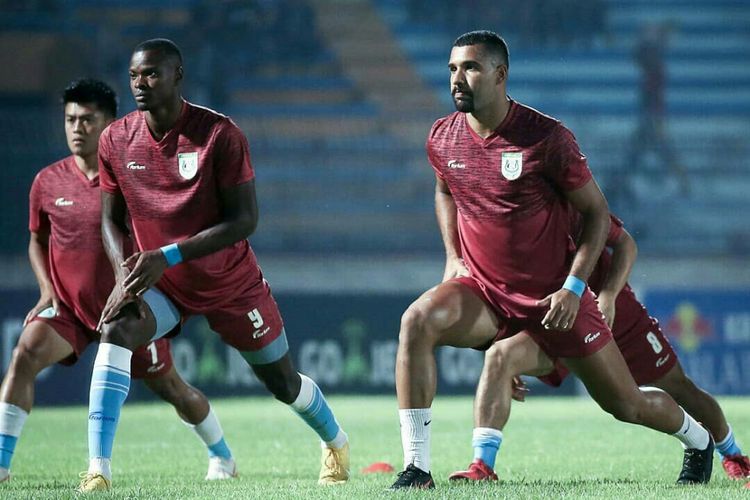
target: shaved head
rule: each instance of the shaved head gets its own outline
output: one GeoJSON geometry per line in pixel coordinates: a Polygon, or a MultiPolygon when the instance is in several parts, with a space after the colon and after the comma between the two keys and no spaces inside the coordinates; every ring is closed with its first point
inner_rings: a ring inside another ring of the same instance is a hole
{"type": "Polygon", "coordinates": [[[175,43],[170,40],[162,38],[157,38],[144,41],[137,45],[134,50],[133,53],[148,51],[158,53],[166,59],[169,59],[173,61],[177,67],[182,66],[182,57],[181,52],[175,43]]]}

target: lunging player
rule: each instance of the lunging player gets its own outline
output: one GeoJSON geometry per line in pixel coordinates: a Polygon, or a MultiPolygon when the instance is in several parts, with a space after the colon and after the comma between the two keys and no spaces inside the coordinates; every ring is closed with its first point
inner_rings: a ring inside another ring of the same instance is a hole
{"type": "Polygon", "coordinates": [[[291,406],[320,437],[323,449],[319,484],[345,483],[349,476],[348,440],[315,382],[294,370],[280,313],[246,238],[256,229],[258,217],[254,180],[247,141],[237,126],[226,116],[185,101],[181,95],[183,69],[181,52],[172,41],[156,38],[137,45],[130,60],[130,85],[138,110],[111,124],[101,137],[99,155],[102,196],[102,226],[104,246],[115,271],[116,282],[100,321],[102,338],[94,365],[89,406],[89,470],[79,487],[81,491],[107,490],[111,483],[110,461],[118,417],[130,383],[130,359],[135,349],[166,334],[188,315],[203,314],[224,342],[237,348],[262,382],[277,399],[291,406]],[[129,258],[123,249],[126,238],[126,209],[129,214],[138,251],[129,258]]]}
{"type": "Polygon", "coordinates": [[[526,330],[549,357],[561,358],[582,381],[600,406],[620,420],[643,425],[675,436],[685,445],[686,455],[679,483],[707,482],[710,477],[713,446],[709,433],[662,391],[644,392],[637,387],[586,284],[603,249],[610,221],[607,205],[571,132],[556,120],[508,98],[506,91],[509,64],[507,44],[494,32],[482,31],[464,34],[454,42],[449,63],[451,92],[458,111],[435,122],[427,140],[428,158],[436,173],[436,212],[447,255],[444,282],[426,292],[409,307],[402,317],[396,367],[396,379],[405,467],[391,488],[430,488],[435,485],[430,472],[431,405],[436,389],[435,347],[442,345],[461,347],[488,347],[493,341],[526,330]],[[583,230],[577,249],[570,236],[569,204],[581,214],[583,230]]]}
{"type": "MultiPolygon", "coordinates": [[[[750,461],[736,442],[733,432],[716,400],[685,375],[675,352],[662,332],[657,320],[649,316],[648,311],[637,299],[627,280],[637,255],[637,245],[618,218],[612,215],[607,245],[613,252],[603,251],[589,282],[589,287],[597,296],[597,304],[611,329],[615,340],[637,384],[658,387],[672,396],[676,402],[702,422],[712,435],[725,472],[730,479],[742,479],[750,475],[750,461]]],[[[550,360],[528,334],[522,332],[513,337],[496,342],[485,354],[485,363],[475,399],[475,427],[473,433],[474,460],[465,471],[454,472],[449,478],[453,480],[497,480],[494,468],[496,457],[503,440],[502,430],[509,419],[511,398],[523,400],[525,388],[516,375],[524,372],[541,373],[540,380],[557,387],[568,373],[565,367],[550,360]]],[[[580,222],[577,212],[573,212],[573,234],[577,236],[580,222]]]]}
{"type": "MultiPolygon", "coordinates": [[[[99,335],[95,329],[109,293],[114,285],[114,275],[101,243],[101,219],[97,148],[101,131],[116,118],[117,104],[115,93],[104,82],[85,79],[73,82],[63,93],[66,138],[71,155],[41,170],[33,182],[30,195],[30,228],[29,258],[40,287],[40,299],[26,316],[22,332],[0,390],[0,482],[8,479],[11,460],[20,434],[33,404],[35,378],[41,370],[58,362],[65,365],[73,365],[89,343],[98,341],[99,335]]],[[[209,464],[206,479],[225,479],[236,475],[236,467],[217,418],[203,394],[183,381],[173,366],[168,339],[160,339],[136,350],[131,360],[134,378],[142,378],[150,389],[175,407],[180,417],[197,433],[209,450],[209,464]]]]}

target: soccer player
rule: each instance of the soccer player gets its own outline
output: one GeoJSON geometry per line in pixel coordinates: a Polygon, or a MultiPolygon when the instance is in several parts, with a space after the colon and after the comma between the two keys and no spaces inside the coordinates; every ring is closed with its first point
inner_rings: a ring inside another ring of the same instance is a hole
{"type": "Polygon", "coordinates": [[[110,489],[111,479],[110,461],[118,417],[130,383],[130,359],[134,350],[172,330],[186,316],[202,313],[224,342],[238,349],[258,377],[277,399],[291,406],[320,437],[323,450],[319,483],[325,485],[345,482],[349,476],[349,443],[316,383],[294,370],[280,313],[247,239],[256,227],[258,218],[253,169],[250,162],[248,143],[239,128],[228,117],[185,101],[180,94],[183,74],[182,55],[173,41],[153,38],[136,46],[130,61],[130,86],[138,109],[110,125],[101,136],[99,154],[102,200],[102,225],[104,245],[116,274],[116,282],[100,321],[102,337],[94,365],[89,406],[89,469],[79,488],[83,492],[110,489]],[[126,209],[131,218],[132,230],[139,251],[128,258],[123,249],[126,230],[126,209]]]}
{"type": "MultiPolygon", "coordinates": [[[[40,299],[25,317],[24,327],[0,390],[0,481],[7,481],[15,446],[33,404],[35,378],[41,370],[56,363],[73,365],[89,343],[99,341],[95,329],[109,293],[114,285],[114,275],[101,243],[101,219],[97,148],[101,132],[116,117],[117,105],[115,93],[105,83],[85,78],[71,83],[63,92],[66,139],[71,155],[41,170],[34,180],[30,194],[30,231],[29,258],[40,288],[40,299]]],[[[209,465],[206,479],[226,479],[235,475],[235,463],[224,439],[220,424],[204,395],[183,381],[173,366],[168,339],[161,339],[137,350],[131,360],[134,377],[142,379],[151,390],[173,405],[184,422],[192,427],[209,449],[209,465]]]]}
{"type": "MultiPolygon", "coordinates": [[[[685,374],[673,349],[662,332],[657,320],[649,316],[648,311],[637,299],[627,280],[637,255],[637,245],[617,217],[611,215],[611,225],[606,244],[613,252],[603,251],[589,281],[589,286],[596,295],[599,308],[612,330],[614,338],[637,384],[657,387],[667,392],[685,409],[703,423],[712,435],[725,472],[732,479],[742,479],[750,475],[750,461],[736,442],[732,429],[715,399],[695,385],[685,374]]],[[[467,470],[451,473],[450,480],[497,480],[493,465],[503,439],[502,430],[509,418],[511,397],[523,401],[525,385],[515,376],[525,371],[542,373],[541,380],[553,386],[559,386],[567,373],[565,367],[549,359],[529,335],[522,333],[495,343],[485,354],[485,365],[478,385],[475,406],[475,427],[472,440],[474,459],[467,470]]],[[[574,217],[573,234],[577,234],[579,217],[574,217]]]]}
{"type": "Polygon", "coordinates": [[[679,482],[707,482],[710,477],[713,446],[709,433],[662,391],[639,391],[586,284],[604,247],[609,225],[608,207],[571,132],[558,121],[509,98],[505,92],[508,75],[508,51],[504,40],[493,32],[483,31],[465,33],[454,42],[449,63],[451,92],[458,111],[435,122],[427,140],[428,158],[436,173],[436,214],[446,250],[446,265],[443,282],[426,292],[409,307],[402,317],[396,366],[396,380],[405,468],[391,488],[434,488],[430,467],[431,406],[436,387],[435,347],[445,345],[460,347],[487,347],[495,340],[527,330],[548,356],[561,359],[583,381],[592,397],[606,411],[623,421],[640,424],[675,436],[687,447],[679,482]],[[569,203],[581,214],[583,230],[577,249],[570,238],[569,203]]]}

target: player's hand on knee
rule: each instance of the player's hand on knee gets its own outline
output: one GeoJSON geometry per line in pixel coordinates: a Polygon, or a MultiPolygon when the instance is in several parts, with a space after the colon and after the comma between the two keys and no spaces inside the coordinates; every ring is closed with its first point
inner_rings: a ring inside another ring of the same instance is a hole
{"type": "Polygon", "coordinates": [[[52,307],[56,316],[59,310],[59,300],[55,293],[52,291],[42,293],[38,302],[27,314],[24,320],[23,325],[24,327],[41,312],[48,308],[52,307]]]}
{"type": "Polygon", "coordinates": [[[613,327],[615,316],[615,312],[616,296],[605,292],[601,292],[596,300],[599,311],[601,312],[606,323],[610,329],[613,327]]]}
{"type": "Polygon", "coordinates": [[[161,250],[150,250],[152,251],[136,252],[120,265],[131,270],[123,283],[126,291],[136,296],[140,296],[157,283],[168,266],[166,258],[161,250]]]}
{"type": "Polygon", "coordinates": [[[575,321],[580,304],[580,298],[572,292],[566,289],[561,289],[537,302],[537,306],[549,308],[541,322],[545,329],[563,331],[567,331],[571,329],[575,321]]]}
{"type": "MultiPolygon", "coordinates": [[[[104,324],[110,322],[118,315],[125,305],[136,300],[136,296],[126,291],[121,283],[118,282],[113,289],[102,312],[99,323],[98,324],[96,330],[100,332],[104,324]]],[[[139,309],[139,314],[143,314],[140,308],[139,309]]]]}
{"type": "Polygon", "coordinates": [[[512,380],[512,399],[516,401],[523,402],[525,401],[526,394],[529,390],[524,381],[518,376],[514,376],[512,380]]]}

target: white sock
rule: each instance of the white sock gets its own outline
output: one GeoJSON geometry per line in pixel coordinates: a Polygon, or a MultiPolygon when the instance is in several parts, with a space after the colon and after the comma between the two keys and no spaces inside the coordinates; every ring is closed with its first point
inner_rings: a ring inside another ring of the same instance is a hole
{"type": "Polygon", "coordinates": [[[321,441],[321,448],[339,449],[343,447],[348,441],[348,435],[343,431],[340,427],[336,436],[333,440],[329,441],[321,441]]]}
{"type": "Polygon", "coordinates": [[[186,426],[190,427],[207,447],[215,444],[221,440],[223,436],[223,431],[219,421],[209,404],[209,411],[204,420],[199,423],[194,425],[184,421],[183,422],[186,426]]]}
{"type": "Polygon", "coordinates": [[[343,431],[337,421],[321,390],[314,381],[305,375],[300,373],[301,384],[298,396],[289,406],[317,433],[321,440],[321,447],[326,448],[341,448],[347,441],[347,435],[343,431]]]}
{"type": "Polygon", "coordinates": [[[89,463],[88,473],[93,474],[101,474],[108,479],[111,480],[112,476],[111,467],[111,459],[100,457],[90,459],[90,465],[89,463]]]}
{"type": "Polygon", "coordinates": [[[28,416],[27,412],[18,406],[4,402],[0,402],[0,480],[4,480],[8,475],[13,454],[19,437],[25,422],[28,416]]]}
{"type": "Polygon", "coordinates": [[[705,450],[708,446],[710,437],[708,431],[704,428],[695,420],[683,410],[684,418],[680,431],[672,435],[682,442],[684,448],[689,449],[694,449],[705,450]]]}
{"type": "Polygon", "coordinates": [[[16,438],[20,436],[23,427],[28,416],[27,412],[18,406],[4,402],[0,402],[0,434],[16,437],[16,438]]]}
{"type": "Polygon", "coordinates": [[[423,471],[430,472],[430,447],[431,423],[432,419],[431,412],[431,408],[421,408],[419,409],[400,409],[399,414],[402,443],[404,455],[404,468],[410,464],[412,464],[423,471]]]}

